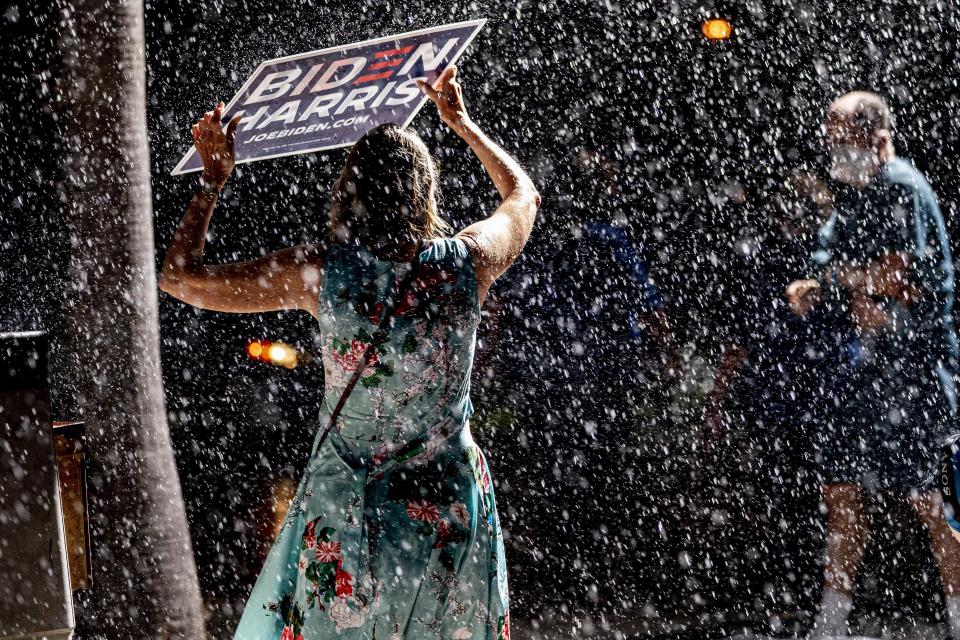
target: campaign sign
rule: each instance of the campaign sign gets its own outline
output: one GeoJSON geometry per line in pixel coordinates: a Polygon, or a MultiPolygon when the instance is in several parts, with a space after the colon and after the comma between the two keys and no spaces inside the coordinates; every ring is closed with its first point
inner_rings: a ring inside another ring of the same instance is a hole
{"type": "MultiPolygon", "coordinates": [[[[243,115],[238,127],[235,150],[237,164],[352,145],[366,132],[381,124],[394,122],[406,127],[428,99],[416,84],[419,79],[432,83],[460,57],[487,20],[481,19],[442,26],[266,61],[259,66],[223,111],[223,127],[237,114],[243,115]]],[[[192,147],[172,171],[173,175],[202,170],[202,161],[192,147]]]]}

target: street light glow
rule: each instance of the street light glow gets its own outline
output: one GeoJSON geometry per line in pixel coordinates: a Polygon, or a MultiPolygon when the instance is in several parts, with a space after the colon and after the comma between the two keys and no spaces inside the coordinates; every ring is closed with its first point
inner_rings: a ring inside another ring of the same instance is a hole
{"type": "Polygon", "coordinates": [[[291,369],[296,367],[301,359],[300,355],[295,348],[281,342],[274,342],[266,340],[252,340],[247,344],[246,351],[249,357],[255,360],[291,369]]]}
{"type": "Polygon", "coordinates": [[[707,39],[716,41],[729,39],[732,34],[732,25],[726,19],[720,18],[710,19],[703,22],[702,29],[702,33],[707,39]]]}
{"type": "Polygon", "coordinates": [[[273,343],[269,348],[267,352],[269,360],[274,364],[288,368],[294,368],[297,364],[297,353],[295,349],[283,343],[273,343]]]}
{"type": "Polygon", "coordinates": [[[250,357],[254,359],[260,359],[263,353],[264,349],[264,343],[258,340],[254,340],[247,344],[247,352],[250,357]]]}

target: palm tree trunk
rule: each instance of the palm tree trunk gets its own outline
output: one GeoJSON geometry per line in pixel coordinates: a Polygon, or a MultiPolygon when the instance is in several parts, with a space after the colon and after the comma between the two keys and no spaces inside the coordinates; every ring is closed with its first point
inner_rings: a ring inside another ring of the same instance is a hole
{"type": "Polygon", "coordinates": [[[56,373],[54,389],[64,407],[87,424],[94,588],[77,593],[77,638],[204,638],[202,604],[183,502],[167,424],[159,362],[159,336],[149,157],[145,112],[145,54],[143,8],[141,0],[60,0],[60,46],[63,62],[57,94],[64,151],[63,216],[70,254],[63,312],[63,328],[53,350],[56,373]]]}

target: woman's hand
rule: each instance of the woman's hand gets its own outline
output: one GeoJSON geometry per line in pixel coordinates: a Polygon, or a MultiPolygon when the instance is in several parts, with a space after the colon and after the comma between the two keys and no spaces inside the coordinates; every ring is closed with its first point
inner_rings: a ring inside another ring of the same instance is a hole
{"type": "Polygon", "coordinates": [[[440,75],[434,88],[421,81],[417,84],[437,107],[441,119],[470,147],[492,180],[501,198],[501,203],[489,217],[474,223],[458,233],[456,237],[465,243],[472,256],[477,278],[477,293],[481,306],[491,285],[516,259],[530,235],[540,203],[540,197],[532,181],[517,161],[486,135],[470,118],[465,107],[461,87],[456,81],[456,67],[451,67],[440,75]]]}
{"type": "Polygon", "coordinates": [[[204,114],[192,128],[195,146],[203,162],[203,179],[208,182],[216,184],[218,189],[222,189],[230,175],[235,165],[234,145],[237,127],[241,118],[239,113],[229,122],[225,133],[222,129],[221,121],[224,102],[219,102],[215,109],[204,114]]]}
{"type": "Polygon", "coordinates": [[[418,85],[437,107],[441,119],[453,130],[458,132],[470,121],[464,104],[461,85],[456,81],[457,68],[453,66],[443,72],[436,82],[436,88],[432,87],[422,80],[418,80],[418,85]]]}

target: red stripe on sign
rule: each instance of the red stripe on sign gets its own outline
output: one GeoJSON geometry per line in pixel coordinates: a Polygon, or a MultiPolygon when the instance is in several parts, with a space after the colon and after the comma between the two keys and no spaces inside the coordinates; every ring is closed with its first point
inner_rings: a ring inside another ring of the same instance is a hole
{"type": "Polygon", "coordinates": [[[358,78],[351,83],[355,85],[373,81],[389,77],[393,74],[393,70],[387,70],[389,71],[378,73],[365,75],[358,78]]]}
{"type": "Polygon", "coordinates": [[[413,45],[408,45],[408,46],[400,48],[383,51],[375,53],[374,56],[377,58],[381,58],[390,57],[396,55],[403,54],[407,53],[413,49],[413,45]]]}
{"type": "Polygon", "coordinates": [[[404,61],[401,59],[397,59],[393,60],[386,60],[379,62],[373,64],[368,67],[368,70],[373,70],[400,65],[404,61]]]}

